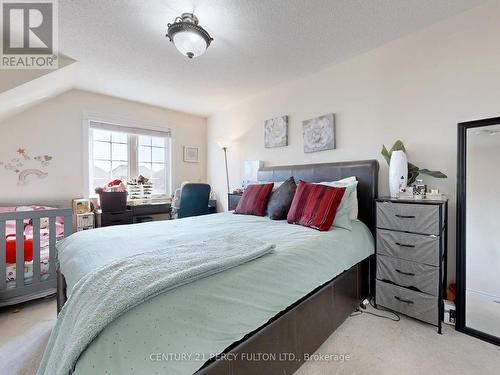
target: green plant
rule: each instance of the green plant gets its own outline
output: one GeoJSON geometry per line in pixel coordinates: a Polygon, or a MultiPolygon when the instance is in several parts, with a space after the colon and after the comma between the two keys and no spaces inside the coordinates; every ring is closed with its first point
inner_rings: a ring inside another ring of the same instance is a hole
{"type": "MultiPolygon", "coordinates": [[[[435,178],[448,178],[445,174],[439,171],[433,171],[426,169],[421,169],[417,166],[409,162],[408,163],[408,180],[407,184],[409,185],[413,184],[419,175],[419,174],[423,174],[431,176],[435,178]]],[[[381,153],[389,165],[390,165],[391,156],[393,151],[402,151],[406,153],[405,146],[401,140],[397,140],[394,144],[390,150],[389,150],[383,145],[381,153]]]]}

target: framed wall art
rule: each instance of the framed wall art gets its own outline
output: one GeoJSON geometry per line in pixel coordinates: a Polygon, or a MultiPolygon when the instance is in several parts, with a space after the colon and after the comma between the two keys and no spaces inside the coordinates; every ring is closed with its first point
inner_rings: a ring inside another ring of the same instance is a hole
{"type": "Polygon", "coordinates": [[[303,122],[303,128],[304,150],[305,153],[318,152],[318,151],[331,150],[336,148],[335,139],[335,119],[334,114],[328,114],[304,121],[303,122]]]}
{"type": "Polygon", "coordinates": [[[264,144],[265,148],[283,147],[288,145],[288,116],[283,116],[270,119],[266,120],[264,123],[264,144]]]}
{"type": "Polygon", "coordinates": [[[184,162],[196,163],[200,162],[200,156],[199,147],[191,146],[184,146],[184,159],[183,157],[184,162]]]}

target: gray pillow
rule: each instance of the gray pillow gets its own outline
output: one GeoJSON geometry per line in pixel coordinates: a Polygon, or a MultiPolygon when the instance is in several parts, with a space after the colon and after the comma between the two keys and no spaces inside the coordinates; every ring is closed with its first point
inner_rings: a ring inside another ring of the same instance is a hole
{"type": "Polygon", "coordinates": [[[269,218],[273,220],[283,220],[287,218],[287,215],[294,197],[296,189],[296,185],[293,176],[284,181],[276,190],[273,191],[268,203],[267,208],[269,218]]]}

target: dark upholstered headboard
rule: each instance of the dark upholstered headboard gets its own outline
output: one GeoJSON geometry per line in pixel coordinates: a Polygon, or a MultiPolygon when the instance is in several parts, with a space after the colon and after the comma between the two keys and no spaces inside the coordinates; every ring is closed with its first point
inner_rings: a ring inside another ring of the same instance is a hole
{"type": "Polygon", "coordinates": [[[261,168],[258,172],[258,180],[272,182],[283,181],[292,175],[297,182],[301,180],[308,182],[312,182],[333,181],[352,176],[356,176],[358,183],[358,189],[357,187],[359,211],[358,218],[366,224],[373,233],[374,229],[374,204],[373,199],[378,197],[378,177],[379,165],[377,160],[366,160],[362,161],[355,161],[331,163],[300,165],[269,167],[261,168]]]}

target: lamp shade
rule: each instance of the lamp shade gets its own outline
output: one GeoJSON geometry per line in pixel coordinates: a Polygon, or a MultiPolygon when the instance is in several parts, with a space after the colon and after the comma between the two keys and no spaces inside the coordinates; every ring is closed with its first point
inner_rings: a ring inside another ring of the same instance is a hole
{"type": "Polygon", "coordinates": [[[208,46],[206,40],[197,33],[190,30],[187,30],[176,33],[173,38],[173,42],[175,46],[182,54],[191,58],[200,56],[205,52],[208,46]]]}
{"type": "Polygon", "coordinates": [[[222,139],[218,139],[217,142],[218,146],[223,149],[226,148],[226,149],[230,147],[231,146],[231,142],[227,140],[222,139]]]}
{"type": "Polygon", "coordinates": [[[192,58],[197,57],[203,54],[213,40],[207,31],[198,24],[198,18],[191,13],[184,13],[179,17],[177,17],[174,23],[168,25],[167,36],[170,40],[181,53],[191,59],[192,58]]]}

